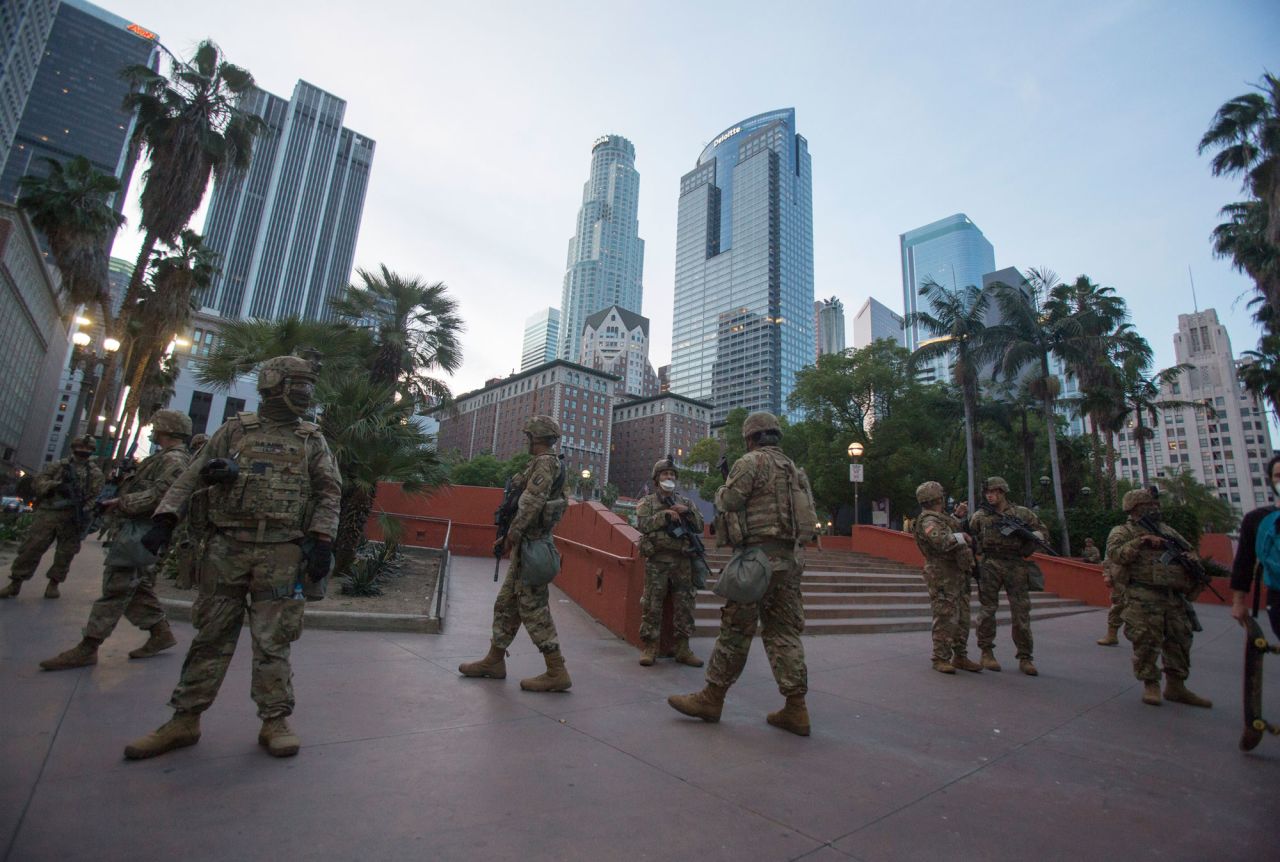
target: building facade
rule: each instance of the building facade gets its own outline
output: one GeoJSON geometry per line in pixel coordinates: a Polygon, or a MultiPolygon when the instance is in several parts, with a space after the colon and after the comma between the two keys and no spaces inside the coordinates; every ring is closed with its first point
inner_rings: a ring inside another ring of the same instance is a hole
{"type": "Polygon", "coordinates": [[[20,178],[27,175],[46,176],[48,169],[45,159],[65,162],[80,155],[88,159],[96,170],[119,178],[122,191],[115,195],[114,207],[121,211],[136,159],[128,144],[134,125],[134,117],[120,107],[129,88],[118,72],[127,65],[145,65],[159,69],[159,50],[156,36],[146,29],[83,0],[64,0],[58,6],[51,28],[40,47],[41,58],[0,175],[0,200],[11,203],[18,198],[20,178]]]}
{"type": "MultiPolygon", "coordinates": [[[[905,316],[909,316],[918,311],[930,311],[927,301],[920,296],[921,289],[930,279],[948,288],[961,289],[969,285],[982,286],[984,274],[995,271],[993,247],[974,223],[962,212],[899,235],[905,316]]],[[[919,379],[925,382],[949,380],[949,357],[944,357],[920,368],[919,379]]],[[[931,337],[919,323],[906,327],[904,341],[907,348],[913,351],[931,337]]]]}
{"type": "Polygon", "coordinates": [[[654,463],[669,455],[680,469],[694,444],[710,435],[713,405],[669,393],[623,402],[613,407],[613,438],[609,481],[617,487],[621,495],[638,498],[653,490],[651,473],[654,463]]]}
{"type": "Polygon", "coordinates": [[[854,316],[853,329],[853,348],[860,349],[867,347],[877,340],[887,339],[892,340],[900,346],[905,346],[904,317],[872,297],[868,299],[854,316]]]}
{"type": "Polygon", "coordinates": [[[555,359],[559,340],[560,309],[549,307],[526,319],[520,369],[525,370],[555,359]]]}
{"type": "Polygon", "coordinates": [[[224,319],[206,309],[194,313],[188,329],[176,343],[174,353],[180,372],[174,384],[174,393],[166,406],[188,414],[192,420],[193,434],[213,432],[224,422],[241,412],[253,412],[257,410],[259,400],[256,388],[256,372],[241,376],[228,388],[224,390],[202,384],[196,379],[200,367],[218,343],[220,326],[224,319]]]}
{"type": "Polygon", "coordinates": [[[843,303],[834,296],[829,299],[816,301],[814,305],[816,356],[842,353],[846,348],[844,309],[843,303]]]}
{"type": "MultiPolygon", "coordinates": [[[[1189,314],[1179,315],[1179,328],[1173,339],[1177,363],[1193,366],[1161,391],[1161,400],[1193,402],[1204,406],[1168,407],[1158,410],[1158,422],[1152,427],[1147,416],[1143,424],[1155,434],[1145,442],[1148,477],[1168,476],[1187,469],[1241,515],[1272,500],[1264,465],[1275,453],[1268,424],[1267,405],[1243,389],[1236,376],[1237,368],[1248,359],[1236,360],[1226,329],[1220,324],[1214,308],[1189,314]]],[[[1128,428],[1118,435],[1117,477],[1137,482],[1142,478],[1136,424],[1131,418],[1128,428]]]]}
{"type": "Polygon", "coordinates": [[[649,319],[617,306],[611,306],[589,316],[585,321],[579,364],[616,375],[620,378],[614,389],[615,400],[621,400],[625,397],[642,398],[657,394],[659,390],[658,377],[648,359],[649,339],[649,319]]]}
{"type": "Polygon", "coordinates": [[[34,81],[59,5],[59,0],[8,0],[0,9],[0,170],[6,154],[10,151],[34,81]]]}
{"type": "Polygon", "coordinates": [[[724,130],[701,152],[695,168],[681,178],[678,213],[671,373],[671,391],[714,405],[713,423],[719,424],[734,407],[788,414],[785,405],[799,369],[811,363],[815,354],[811,162],[805,138],[796,133],[794,109],[784,109],[753,116],[724,130]]]}
{"type": "Polygon", "coordinates": [[[346,102],[304,81],[298,82],[289,101],[258,89],[247,96],[242,107],[264,119],[267,128],[255,141],[253,158],[248,172],[215,183],[205,227],[205,245],[221,255],[221,270],[207,293],[206,307],[229,319],[298,317],[310,320],[332,319],[328,301],[340,295],[349,283],[376,142],[342,126],[346,102]]]}
{"type": "Polygon", "coordinates": [[[587,469],[600,485],[609,474],[612,420],[612,393],[617,376],[558,359],[502,379],[489,381],[483,388],[456,397],[452,406],[434,414],[439,422],[437,449],[465,460],[487,453],[504,460],[528,449],[522,426],[531,415],[548,415],[557,420],[563,433],[557,450],[564,456],[564,466],[572,479],[587,469]]]}
{"type": "Polygon", "coordinates": [[[584,185],[583,201],[578,213],[575,233],[569,243],[565,275],[563,279],[559,357],[574,362],[580,357],[583,327],[588,316],[613,305],[638,314],[641,310],[644,242],[638,235],[638,207],[639,175],[634,166],[635,150],[631,141],[617,135],[605,135],[593,144],[590,177],[584,185]]]}

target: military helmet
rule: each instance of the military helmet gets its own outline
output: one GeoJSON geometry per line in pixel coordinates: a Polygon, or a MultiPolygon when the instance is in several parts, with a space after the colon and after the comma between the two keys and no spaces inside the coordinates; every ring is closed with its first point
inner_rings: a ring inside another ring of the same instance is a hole
{"type": "Polygon", "coordinates": [[[535,439],[558,439],[561,435],[561,428],[553,417],[545,415],[534,415],[527,420],[523,428],[524,433],[535,439]]]}
{"type": "Polygon", "coordinates": [[[743,424],[742,433],[744,440],[749,439],[756,434],[768,431],[782,432],[777,417],[767,412],[754,412],[747,416],[743,424]]]}
{"type": "Polygon", "coordinates": [[[163,409],[152,414],[151,422],[154,433],[163,433],[184,438],[190,437],[192,430],[191,420],[188,415],[177,410],[163,409]]]}
{"type": "Polygon", "coordinates": [[[1128,491],[1124,496],[1122,500],[1122,508],[1127,513],[1131,512],[1138,507],[1144,505],[1156,504],[1157,500],[1148,490],[1140,488],[1128,491]]]}
{"type": "Polygon", "coordinates": [[[998,476],[994,476],[987,479],[984,485],[984,491],[992,491],[999,490],[1008,493],[1010,489],[1008,482],[1003,478],[998,476]]]}
{"type": "Polygon", "coordinates": [[[656,482],[660,473],[664,471],[672,471],[678,473],[678,469],[671,459],[667,457],[656,462],[653,467],[651,474],[651,478],[656,482]]]}
{"type": "Polygon", "coordinates": [[[96,451],[97,443],[94,437],[90,435],[83,436],[74,438],[71,442],[70,447],[73,451],[87,449],[91,451],[96,451]]]}
{"type": "Polygon", "coordinates": [[[927,481],[919,485],[916,491],[916,499],[920,504],[925,505],[945,498],[945,492],[943,486],[938,481],[927,481]]]}
{"type": "Polygon", "coordinates": [[[207,444],[209,438],[207,434],[202,433],[192,436],[189,442],[189,448],[195,451],[207,444]]]}
{"type": "Polygon", "coordinates": [[[314,383],[317,377],[316,371],[312,362],[297,356],[279,356],[267,360],[258,367],[257,390],[262,393],[280,386],[288,378],[298,378],[314,383]]]}

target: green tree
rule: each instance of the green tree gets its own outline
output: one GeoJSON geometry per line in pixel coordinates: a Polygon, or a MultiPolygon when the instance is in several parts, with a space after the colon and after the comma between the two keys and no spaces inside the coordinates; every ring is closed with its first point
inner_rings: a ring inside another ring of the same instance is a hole
{"type": "Polygon", "coordinates": [[[1185,467],[1172,475],[1158,477],[1155,481],[1161,492],[1160,498],[1163,506],[1179,506],[1188,509],[1194,516],[1203,531],[1225,533],[1237,528],[1239,521],[1229,503],[1219,497],[1216,491],[1198,480],[1189,468],[1185,467]]]}
{"type": "Polygon", "coordinates": [[[1280,420],[1280,334],[1270,334],[1263,337],[1257,350],[1245,351],[1245,356],[1248,360],[1238,368],[1238,376],[1247,391],[1260,400],[1269,400],[1275,417],[1280,420]]]}
{"type": "Polygon", "coordinates": [[[1141,482],[1145,485],[1149,482],[1146,442],[1155,438],[1154,429],[1158,425],[1161,409],[1193,407],[1213,414],[1213,408],[1206,402],[1161,397],[1162,392],[1176,383],[1183,374],[1194,367],[1188,364],[1181,364],[1150,373],[1150,360],[1140,353],[1125,358],[1120,368],[1121,396],[1120,417],[1126,424],[1131,417],[1134,422],[1133,435],[1138,447],[1141,482]]]}

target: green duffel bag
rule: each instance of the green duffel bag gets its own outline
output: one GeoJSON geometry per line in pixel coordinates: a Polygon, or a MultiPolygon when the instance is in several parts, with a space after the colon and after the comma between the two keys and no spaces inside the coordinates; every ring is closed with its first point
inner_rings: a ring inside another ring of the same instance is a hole
{"type": "Polygon", "coordinates": [[[152,521],[146,518],[122,520],[119,525],[106,552],[105,565],[117,567],[136,568],[145,568],[157,562],[157,557],[149,552],[141,543],[141,537],[154,526],[152,521]]]}
{"type": "Polygon", "coordinates": [[[550,583],[559,573],[561,566],[561,558],[551,535],[535,539],[525,539],[521,541],[519,570],[521,582],[529,586],[538,586],[550,583]]]}
{"type": "Polygon", "coordinates": [[[756,603],[764,596],[772,577],[772,567],[767,554],[759,546],[751,546],[738,549],[723,569],[713,591],[717,595],[739,603],[756,603]]]}

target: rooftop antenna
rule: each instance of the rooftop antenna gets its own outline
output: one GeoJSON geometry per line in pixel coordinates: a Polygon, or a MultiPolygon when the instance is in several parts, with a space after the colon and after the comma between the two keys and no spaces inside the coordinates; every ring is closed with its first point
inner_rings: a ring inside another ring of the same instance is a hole
{"type": "Polygon", "coordinates": [[[1188,272],[1191,289],[1193,300],[1193,308],[1196,313],[1198,313],[1198,302],[1196,296],[1194,281],[1190,264],[1188,264],[1188,272]]]}

